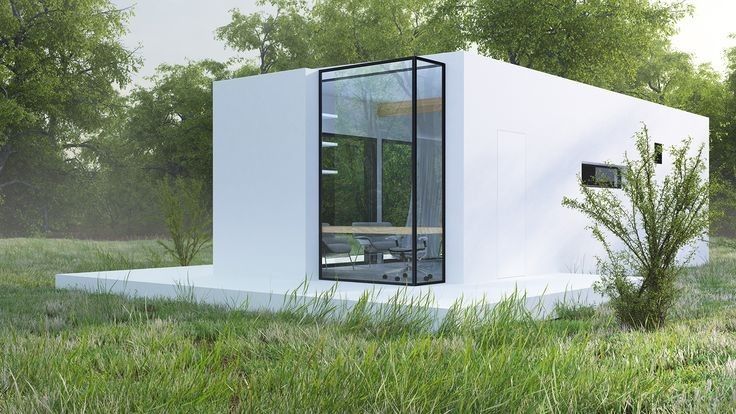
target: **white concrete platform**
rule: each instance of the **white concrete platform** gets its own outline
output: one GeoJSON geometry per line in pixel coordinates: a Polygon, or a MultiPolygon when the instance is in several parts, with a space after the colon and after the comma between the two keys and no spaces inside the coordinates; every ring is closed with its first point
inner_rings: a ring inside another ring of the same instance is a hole
{"type": "Polygon", "coordinates": [[[214,276],[213,265],[61,274],[56,275],[56,287],[122,294],[135,297],[183,299],[257,311],[277,311],[298,303],[306,303],[317,298],[326,299],[340,309],[349,309],[368,291],[371,303],[380,304],[386,303],[400,295],[408,300],[429,297],[428,305],[435,313],[437,319],[442,319],[453,304],[460,300],[464,306],[482,301],[490,305],[495,304],[517,291],[519,295],[524,295],[528,309],[538,309],[540,316],[549,315],[557,302],[596,304],[603,302],[603,298],[592,290],[592,284],[599,279],[597,275],[565,273],[506,278],[497,279],[489,283],[472,285],[448,283],[414,287],[305,279],[302,285],[265,278],[259,282],[243,281],[242,285],[234,284],[232,280],[227,281],[227,287],[214,276]]]}

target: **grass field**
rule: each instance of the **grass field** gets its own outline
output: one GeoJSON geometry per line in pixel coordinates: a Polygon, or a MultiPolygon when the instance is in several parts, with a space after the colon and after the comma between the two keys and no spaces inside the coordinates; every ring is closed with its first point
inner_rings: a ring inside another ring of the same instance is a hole
{"type": "MultiPolygon", "coordinates": [[[[390,314],[372,318],[359,309],[337,320],[299,311],[260,314],[177,301],[130,300],[113,295],[54,290],[53,274],[63,272],[174,265],[154,241],[116,242],[21,239],[0,241],[0,413],[58,412],[419,412],[732,412],[736,408],[736,252],[724,247],[712,247],[712,264],[691,270],[681,282],[683,296],[668,327],[656,332],[626,331],[617,326],[607,309],[560,309],[558,320],[535,320],[512,300],[492,310],[476,308],[473,312],[457,314],[434,333],[428,329],[420,311],[410,316],[390,314]]],[[[198,263],[211,261],[209,250],[198,263]]]]}

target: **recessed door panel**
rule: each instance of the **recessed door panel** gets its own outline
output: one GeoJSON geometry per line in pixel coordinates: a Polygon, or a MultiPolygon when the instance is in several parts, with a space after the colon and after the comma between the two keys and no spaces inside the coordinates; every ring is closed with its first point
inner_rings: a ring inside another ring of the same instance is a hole
{"type": "Polygon", "coordinates": [[[498,224],[497,228],[498,242],[498,277],[520,276],[525,274],[526,254],[526,141],[526,134],[500,130],[498,134],[498,224]]]}

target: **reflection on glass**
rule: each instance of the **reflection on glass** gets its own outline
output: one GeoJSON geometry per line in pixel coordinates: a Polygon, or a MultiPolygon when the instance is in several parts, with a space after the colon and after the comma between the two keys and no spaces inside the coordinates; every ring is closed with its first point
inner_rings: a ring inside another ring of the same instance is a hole
{"type": "Polygon", "coordinates": [[[621,172],[619,167],[611,165],[600,165],[584,163],[582,165],[581,177],[586,186],[596,187],[617,188],[621,188],[622,183],[621,178],[621,172]]]}
{"type": "Polygon", "coordinates": [[[443,147],[442,66],[408,59],[400,61],[325,71],[321,71],[321,148],[320,209],[321,231],[320,249],[322,278],[368,282],[411,284],[443,281],[443,180],[442,151],[443,147]],[[414,202],[417,206],[417,224],[413,219],[414,202]],[[415,248],[414,229],[418,224],[417,243],[415,248]],[[413,88],[416,72],[416,94],[413,88]]]}
{"type": "Polygon", "coordinates": [[[417,122],[416,146],[417,156],[416,172],[417,210],[417,283],[435,282],[443,277],[444,244],[443,239],[443,137],[443,67],[419,61],[417,73],[417,112],[416,116],[417,122]]]}

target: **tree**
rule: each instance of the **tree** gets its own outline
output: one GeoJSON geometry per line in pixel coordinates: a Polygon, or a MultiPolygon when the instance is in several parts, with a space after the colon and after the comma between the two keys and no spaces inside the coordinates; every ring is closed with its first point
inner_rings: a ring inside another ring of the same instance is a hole
{"type": "Polygon", "coordinates": [[[708,117],[710,129],[710,169],[711,191],[710,210],[712,214],[711,233],[731,237],[736,234],[736,228],[731,218],[736,210],[736,181],[734,173],[736,169],[736,136],[729,129],[733,115],[729,113],[729,102],[733,101],[733,92],[729,92],[728,81],[724,82],[721,74],[716,72],[710,65],[694,65],[691,55],[673,50],[668,40],[660,42],[660,46],[650,51],[650,55],[640,68],[637,77],[629,88],[623,88],[628,94],[669,106],[708,117]]]}
{"type": "Polygon", "coordinates": [[[694,76],[695,72],[691,55],[672,49],[668,39],[661,39],[648,52],[645,60],[639,67],[635,77],[630,80],[631,84],[628,88],[628,94],[662,104],[668,100],[671,91],[683,83],[687,83],[694,76]]]}
{"type": "MultiPolygon", "coordinates": [[[[725,89],[724,108],[724,114],[722,122],[722,130],[713,146],[716,150],[713,155],[720,168],[719,172],[732,186],[736,187],[736,46],[727,50],[725,54],[728,62],[728,66],[726,78],[724,84],[725,89]]],[[[732,35],[732,38],[736,39],[736,35],[732,35]]]]}
{"type": "Polygon", "coordinates": [[[733,218],[736,213],[736,47],[727,50],[725,54],[728,62],[728,67],[726,77],[723,83],[722,115],[717,123],[711,118],[711,150],[710,165],[711,177],[718,185],[712,197],[712,206],[718,213],[712,227],[718,234],[728,237],[736,237],[736,225],[733,218]]]}
{"type": "Polygon", "coordinates": [[[669,40],[662,40],[648,52],[648,57],[639,68],[632,85],[627,92],[631,95],[676,108],[706,116],[711,120],[711,135],[720,134],[724,113],[726,100],[726,91],[720,75],[708,64],[697,66],[693,64],[692,55],[672,49],[669,40]]]}
{"type": "Polygon", "coordinates": [[[58,210],[71,201],[59,190],[72,187],[73,182],[81,183],[86,175],[85,169],[76,158],[81,149],[90,147],[89,138],[101,128],[112,113],[119,109],[116,88],[124,86],[138,62],[133,53],[119,43],[129,12],[115,9],[108,0],[65,1],[61,0],[9,0],[0,7],[0,190],[5,196],[2,219],[4,232],[19,230],[22,226],[50,231],[49,218],[63,213],[58,210]]]}
{"type": "Polygon", "coordinates": [[[86,166],[92,177],[88,180],[90,189],[86,196],[84,204],[77,209],[84,214],[75,230],[77,234],[95,238],[146,237],[156,236],[166,233],[159,205],[159,174],[147,168],[147,154],[140,153],[138,147],[129,140],[127,125],[131,122],[127,109],[109,120],[103,129],[92,140],[95,150],[84,150],[80,152],[81,166],[86,166]]]}
{"type": "Polygon", "coordinates": [[[152,78],[154,85],[149,88],[138,88],[132,92],[123,139],[128,143],[130,151],[140,157],[143,164],[142,168],[148,169],[157,180],[165,176],[175,177],[179,176],[196,178],[205,184],[207,189],[211,188],[212,174],[212,81],[227,78],[229,74],[224,64],[211,61],[201,61],[182,65],[163,65],[158,68],[156,75],[152,78]]]}
{"type": "MultiPolygon", "coordinates": [[[[231,23],[216,30],[216,37],[234,50],[246,53],[252,51],[257,51],[258,57],[258,73],[265,73],[307,66],[312,57],[311,52],[311,34],[313,27],[309,19],[309,10],[305,2],[301,0],[272,0],[268,3],[276,9],[274,15],[267,15],[261,12],[246,14],[242,14],[237,8],[231,11],[231,23]]],[[[259,0],[258,4],[262,6],[267,4],[265,0],[259,0]]]]}
{"type": "Polygon", "coordinates": [[[658,41],[672,34],[676,21],[690,10],[679,4],[652,3],[648,0],[594,0],[582,1],[554,0],[541,2],[536,0],[472,0],[463,4],[467,9],[465,16],[465,31],[469,40],[477,44],[481,53],[512,63],[594,85],[615,89],[635,78],[637,70],[651,48],[656,46],[658,41]]]}
{"type": "Polygon", "coordinates": [[[318,64],[322,66],[378,60],[453,51],[466,48],[467,43],[461,31],[459,16],[454,8],[440,0],[327,0],[317,4],[312,11],[313,18],[318,29],[314,35],[315,55],[319,57],[318,64]]]}
{"type": "Polygon", "coordinates": [[[261,5],[269,4],[277,10],[272,16],[261,13],[243,14],[236,10],[232,11],[232,23],[217,29],[217,37],[235,50],[245,53],[257,51],[259,73],[304,67],[316,67],[451,51],[464,48],[467,43],[462,36],[456,10],[441,0],[328,0],[315,3],[313,7],[307,6],[305,2],[297,0],[272,0],[267,3],[262,0],[261,5]]]}
{"type": "Polygon", "coordinates": [[[653,144],[645,127],[635,136],[639,160],[632,159],[625,155],[622,172],[624,185],[620,196],[609,188],[599,189],[588,187],[581,180],[580,187],[582,199],[563,198],[563,205],[581,212],[591,219],[592,234],[603,246],[607,254],[607,258],[597,258],[602,277],[595,289],[608,296],[619,320],[628,326],[650,328],[661,327],[676,298],[675,282],[681,269],[692,255],[678,262],[678,254],[691,243],[703,236],[709,225],[708,205],[709,192],[702,146],[696,149],[693,156],[690,150],[691,140],[687,139],[679,146],[672,147],[670,151],[673,162],[672,172],[664,177],[656,177],[653,144]],[[618,240],[624,248],[616,250],[613,246],[610,236],[618,240]]]}
{"type": "Polygon", "coordinates": [[[14,149],[18,154],[29,155],[13,157],[8,160],[3,178],[4,180],[1,189],[4,200],[0,217],[0,228],[5,236],[17,236],[27,234],[46,234],[60,227],[60,223],[56,223],[56,218],[72,211],[69,207],[72,201],[60,191],[71,188],[74,182],[78,184],[84,181],[84,171],[73,164],[73,160],[66,163],[61,152],[48,145],[48,141],[41,137],[28,137],[15,143],[14,149]]]}
{"type": "Polygon", "coordinates": [[[37,137],[43,138],[51,148],[59,152],[83,144],[81,137],[98,129],[109,112],[117,94],[115,86],[123,87],[127,82],[137,62],[132,52],[124,48],[120,42],[129,12],[117,9],[107,0],[90,0],[70,2],[61,0],[10,0],[0,10],[0,178],[11,156],[32,156],[32,154],[21,154],[22,140],[37,137]]]}
{"type": "MultiPolygon", "coordinates": [[[[210,205],[212,182],[212,81],[230,76],[224,64],[210,61],[202,61],[179,65],[161,65],[151,79],[153,86],[135,88],[119,105],[123,109],[108,119],[106,125],[87,141],[91,147],[79,150],[77,170],[88,170],[89,179],[85,181],[85,204],[79,210],[84,212],[84,217],[68,226],[83,235],[94,237],[133,237],[162,235],[167,229],[160,202],[162,179],[187,179],[202,187],[200,192],[206,206],[210,205]]],[[[66,219],[71,222],[75,217],[67,215],[66,219]]]]}

